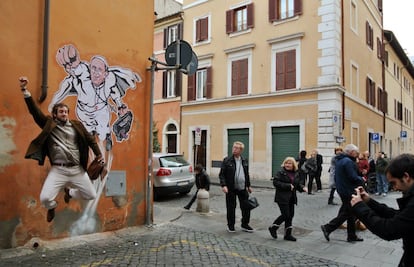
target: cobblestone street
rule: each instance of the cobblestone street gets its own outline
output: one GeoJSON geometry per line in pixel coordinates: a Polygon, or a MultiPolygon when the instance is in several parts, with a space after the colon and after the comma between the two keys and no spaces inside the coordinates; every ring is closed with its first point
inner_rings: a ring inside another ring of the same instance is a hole
{"type": "MultiPolygon", "coordinates": [[[[204,214],[195,212],[195,204],[192,210],[187,211],[182,208],[192,195],[171,197],[154,203],[154,223],[151,227],[143,226],[129,228],[107,233],[100,233],[43,242],[35,249],[30,243],[24,247],[0,251],[0,266],[175,266],[355,266],[374,267],[396,266],[401,256],[401,240],[389,242],[380,239],[368,231],[357,232],[365,241],[354,244],[346,242],[346,230],[338,230],[331,234],[331,242],[326,242],[319,227],[335,216],[339,206],[327,206],[327,190],[316,195],[298,194],[299,201],[296,211],[293,234],[298,238],[298,242],[283,241],[283,228],[278,233],[280,237],[276,240],[270,237],[267,227],[279,212],[272,200],[274,190],[267,187],[268,180],[264,185],[254,188],[254,193],[259,200],[260,206],[252,212],[251,224],[255,229],[255,233],[245,233],[240,230],[240,225],[236,225],[236,233],[227,233],[226,228],[226,218],[224,210],[224,198],[218,186],[212,186],[210,193],[210,213],[204,214]]],[[[388,197],[379,199],[390,205],[395,204],[395,199],[401,194],[393,191],[388,197]]],[[[239,209],[236,214],[239,221],[239,209]]]]}

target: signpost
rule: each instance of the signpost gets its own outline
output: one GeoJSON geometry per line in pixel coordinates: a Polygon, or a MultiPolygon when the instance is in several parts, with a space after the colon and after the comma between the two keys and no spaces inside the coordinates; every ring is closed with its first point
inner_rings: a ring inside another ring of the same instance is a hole
{"type": "Polygon", "coordinates": [[[400,137],[402,141],[406,141],[407,137],[407,131],[400,131],[400,137]]]}
{"type": "Polygon", "coordinates": [[[201,143],[201,130],[198,126],[195,131],[195,142],[194,140],[195,146],[195,154],[194,165],[196,165],[198,160],[198,150],[199,146],[201,143]]]}
{"type": "MultiPolygon", "coordinates": [[[[166,49],[165,54],[166,63],[157,60],[153,54],[149,59],[151,62],[151,67],[146,70],[151,71],[151,88],[149,120],[149,135],[148,164],[147,188],[146,201],[147,205],[146,220],[146,225],[152,225],[152,208],[151,204],[152,188],[152,183],[151,179],[152,173],[152,166],[153,132],[153,100],[154,94],[155,72],[159,70],[177,70],[189,76],[194,74],[198,67],[198,60],[196,54],[192,50],[191,46],[186,42],[182,40],[173,41],[166,49]],[[164,66],[158,68],[158,64],[164,66]]],[[[200,141],[201,139],[201,129],[200,131],[200,141]]]]}
{"type": "Polygon", "coordinates": [[[380,140],[380,134],[378,133],[372,133],[371,139],[372,143],[378,144],[380,140]]]}

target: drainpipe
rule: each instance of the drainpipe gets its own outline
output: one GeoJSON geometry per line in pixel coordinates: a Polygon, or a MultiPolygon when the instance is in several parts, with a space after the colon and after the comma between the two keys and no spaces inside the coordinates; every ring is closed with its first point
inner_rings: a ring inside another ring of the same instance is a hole
{"type": "Polygon", "coordinates": [[[42,72],[42,76],[41,95],[38,102],[42,103],[46,98],[47,96],[47,92],[48,84],[47,86],[48,76],[48,54],[49,34],[50,4],[50,0],[45,0],[44,13],[44,21],[43,42],[43,55],[42,72]]]}

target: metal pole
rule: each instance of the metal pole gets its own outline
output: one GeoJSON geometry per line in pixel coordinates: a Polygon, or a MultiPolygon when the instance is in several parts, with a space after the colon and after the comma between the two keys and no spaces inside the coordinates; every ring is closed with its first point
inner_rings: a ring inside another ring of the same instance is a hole
{"type": "Polygon", "coordinates": [[[146,183],[147,183],[146,206],[146,222],[145,222],[147,226],[151,226],[153,223],[153,218],[152,205],[151,203],[153,191],[152,188],[152,161],[153,139],[153,102],[154,88],[155,78],[156,62],[151,61],[151,69],[150,67],[151,75],[151,84],[150,101],[149,124],[149,129],[148,160],[148,174],[146,183]]]}

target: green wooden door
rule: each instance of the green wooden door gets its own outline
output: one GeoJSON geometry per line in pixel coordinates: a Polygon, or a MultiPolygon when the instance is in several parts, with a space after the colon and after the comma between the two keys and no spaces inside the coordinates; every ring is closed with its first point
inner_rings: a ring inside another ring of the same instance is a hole
{"type": "Polygon", "coordinates": [[[249,158],[249,130],[248,128],[245,128],[241,129],[229,129],[228,132],[228,156],[232,156],[232,148],[233,144],[235,141],[239,141],[243,143],[244,145],[244,149],[242,153],[242,157],[248,160],[249,158]]]}
{"type": "Polygon", "coordinates": [[[289,156],[296,158],[298,157],[299,149],[299,126],[288,126],[284,127],[273,127],[272,130],[272,175],[281,168],[281,165],[284,159],[289,156]]]}

